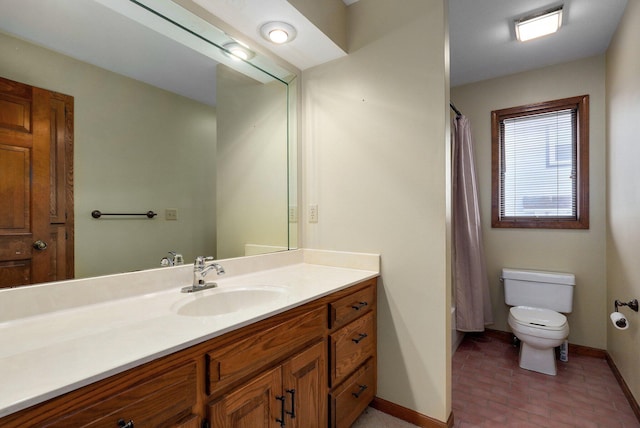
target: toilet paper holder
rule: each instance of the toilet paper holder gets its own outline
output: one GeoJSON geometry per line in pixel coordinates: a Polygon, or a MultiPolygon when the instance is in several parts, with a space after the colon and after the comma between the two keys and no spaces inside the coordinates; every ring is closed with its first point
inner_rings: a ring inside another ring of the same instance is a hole
{"type": "Polygon", "coordinates": [[[614,304],[615,306],[615,312],[618,312],[618,307],[621,306],[627,306],[634,311],[637,312],[639,311],[639,304],[637,299],[634,299],[628,302],[623,302],[619,300],[615,300],[614,304]]]}

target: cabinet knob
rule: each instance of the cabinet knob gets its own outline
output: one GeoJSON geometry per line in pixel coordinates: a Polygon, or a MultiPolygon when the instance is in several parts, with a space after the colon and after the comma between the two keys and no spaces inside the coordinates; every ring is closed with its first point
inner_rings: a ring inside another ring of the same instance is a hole
{"type": "Polygon", "coordinates": [[[361,301],[356,304],[351,306],[353,310],[358,310],[362,309],[362,308],[367,306],[369,304],[365,301],[361,301]]]}
{"type": "Polygon", "coordinates": [[[291,395],[291,411],[286,411],[287,414],[291,416],[292,420],[293,419],[295,418],[295,389],[287,389],[286,392],[291,395]]]}
{"type": "Polygon", "coordinates": [[[276,422],[280,424],[281,428],[285,426],[285,397],[284,395],[282,396],[276,396],[275,398],[281,402],[281,415],[280,419],[276,418],[276,422]]]}
{"type": "Polygon", "coordinates": [[[352,394],[355,398],[359,398],[362,393],[368,388],[368,386],[363,384],[364,385],[358,385],[359,387],[359,391],[357,392],[353,392],[352,394]]]}
{"type": "Polygon", "coordinates": [[[352,341],[357,344],[362,340],[369,336],[365,333],[360,333],[358,336],[358,338],[353,338],[352,341]]]}
{"type": "Polygon", "coordinates": [[[129,422],[125,422],[125,420],[123,419],[119,419],[117,423],[119,428],[134,428],[134,424],[133,420],[129,420],[129,422]]]}

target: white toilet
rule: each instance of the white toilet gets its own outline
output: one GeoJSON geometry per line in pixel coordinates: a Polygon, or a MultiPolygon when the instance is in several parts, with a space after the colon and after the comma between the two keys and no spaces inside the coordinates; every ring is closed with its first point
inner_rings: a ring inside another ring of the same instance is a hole
{"type": "Polygon", "coordinates": [[[505,303],[511,306],[508,321],[510,327],[515,335],[521,342],[519,365],[522,368],[550,375],[556,375],[557,371],[556,367],[555,348],[561,345],[567,338],[569,334],[569,327],[566,317],[561,313],[568,313],[572,312],[573,291],[575,283],[575,278],[573,274],[537,271],[508,269],[504,268],[501,273],[505,291],[505,303]]]}

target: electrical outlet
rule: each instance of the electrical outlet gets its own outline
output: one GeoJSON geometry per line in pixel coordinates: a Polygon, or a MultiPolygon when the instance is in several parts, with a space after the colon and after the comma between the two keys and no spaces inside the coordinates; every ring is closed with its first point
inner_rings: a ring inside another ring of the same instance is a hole
{"type": "Polygon", "coordinates": [[[318,223],[318,206],[317,204],[313,204],[309,206],[309,223],[318,223]]]}
{"type": "Polygon", "coordinates": [[[289,222],[292,223],[297,223],[298,221],[298,211],[297,206],[290,206],[289,209],[289,222]]]}
{"type": "Polygon", "coordinates": [[[172,221],[177,220],[177,209],[165,209],[165,220],[167,220],[172,221]]]}

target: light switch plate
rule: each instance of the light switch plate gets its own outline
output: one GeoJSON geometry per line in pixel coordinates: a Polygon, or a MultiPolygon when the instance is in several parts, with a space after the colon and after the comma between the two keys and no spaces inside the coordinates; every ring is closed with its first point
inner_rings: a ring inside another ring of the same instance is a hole
{"type": "Polygon", "coordinates": [[[165,220],[171,221],[176,220],[177,220],[177,209],[165,209],[165,220]]]}
{"type": "Polygon", "coordinates": [[[317,204],[313,204],[309,206],[309,223],[318,223],[318,206],[317,204]]]}

